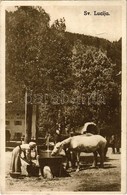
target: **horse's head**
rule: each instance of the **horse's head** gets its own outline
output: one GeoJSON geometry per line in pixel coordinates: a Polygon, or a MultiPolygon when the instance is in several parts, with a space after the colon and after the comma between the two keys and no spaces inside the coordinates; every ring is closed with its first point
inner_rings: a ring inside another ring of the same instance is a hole
{"type": "Polygon", "coordinates": [[[57,142],[59,143],[55,143],[57,144],[55,145],[53,150],[52,151],[51,155],[54,156],[59,154],[62,150],[63,146],[61,142],[57,142]]]}

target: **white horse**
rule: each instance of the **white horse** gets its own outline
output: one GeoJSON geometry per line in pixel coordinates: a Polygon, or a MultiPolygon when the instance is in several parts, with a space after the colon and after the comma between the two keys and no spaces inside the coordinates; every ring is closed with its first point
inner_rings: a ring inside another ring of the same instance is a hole
{"type": "Polygon", "coordinates": [[[107,142],[105,138],[99,135],[95,135],[89,134],[87,135],[81,135],[70,137],[62,141],[57,143],[54,147],[53,151],[52,151],[51,155],[58,155],[61,151],[63,149],[68,149],[76,153],[77,167],[76,171],[79,171],[80,167],[79,160],[80,162],[80,153],[82,152],[89,153],[93,152],[94,154],[94,162],[93,164],[96,168],[97,164],[97,155],[99,152],[100,158],[100,167],[103,167],[104,159],[104,155],[106,144],[107,142]]]}

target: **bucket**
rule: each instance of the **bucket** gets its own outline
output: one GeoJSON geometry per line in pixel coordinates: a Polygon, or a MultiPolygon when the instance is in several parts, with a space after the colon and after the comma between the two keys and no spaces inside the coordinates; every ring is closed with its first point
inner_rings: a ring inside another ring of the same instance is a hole
{"type": "Polygon", "coordinates": [[[16,172],[18,173],[11,173],[10,171],[10,176],[13,178],[19,178],[21,175],[21,173],[16,172]]]}
{"type": "Polygon", "coordinates": [[[49,150],[40,150],[39,152],[39,156],[43,158],[50,158],[51,156],[51,152],[53,151],[49,150]]]}

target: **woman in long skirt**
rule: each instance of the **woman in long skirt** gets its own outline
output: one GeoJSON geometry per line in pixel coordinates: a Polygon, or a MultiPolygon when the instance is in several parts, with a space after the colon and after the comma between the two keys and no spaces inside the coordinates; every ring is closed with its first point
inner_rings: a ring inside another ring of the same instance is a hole
{"type": "Polygon", "coordinates": [[[11,162],[10,167],[10,172],[13,176],[13,174],[19,174],[20,176],[21,172],[21,160],[20,158],[22,153],[24,153],[24,158],[27,162],[31,162],[31,150],[35,149],[36,148],[36,144],[35,142],[31,142],[28,144],[23,144],[19,146],[18,146],[15,148],[14,149],[12,152],[11,162]]]}

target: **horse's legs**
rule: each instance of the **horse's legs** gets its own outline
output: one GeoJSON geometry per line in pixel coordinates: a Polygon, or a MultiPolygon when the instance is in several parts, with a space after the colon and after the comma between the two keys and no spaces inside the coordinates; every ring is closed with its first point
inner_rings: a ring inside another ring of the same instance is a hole
{"type": "Polygon", "coordinates": [[[104,157],[106,160],[107,155],[106,157],[108,150],[108,144],[106,144],[106,146],[104,150],[104,157]]]}
{"type": "Polygon", "coordinates": [[[104,159],[105,157],[103,149],[101,155],[100,167],[103,168],[104,166],[104,159]]]}
{"type": "Polygon", "coordinates": [[[94,157],[94,161],[93,162],[92,167],[97,167],[97,156],[98,154],[96,150],[94,153],[93,151],[94,157]]]}
{"type": "Polygon", "coordinates": [[[66,169],[70,168],[69,167],[69,163],[71,160],[71,155],[69,150],[64,150],[66,155],[66,169]]]}
{"type": "Polygon", "coordinates": [[[77,152],[77,167],[76,171],[77,173],[80,169],[80,163],[79,165],[80,159],[80,154],[81,153],[77,152]]]}
{"type": "Polygon", "coordinates": [[[66,168],[67,170],[70,166],[69,163],[71,163],[71,166],[73,169],[76,165],[77,157],[77,152],[71,151],[69,150],[65,150],[66,158],[66,168]]]}
{"type": "Polygon", "coordinates": [[[73,150],[71,153],[71,165],[73,169],[76,165],[77,155],[77,152],[76,154],[73,150]]]}
{"type": "Polygon", "coordinates": [[[104,164],[103,166],[104,163],[105,154],[104,156],[105,153],[105,148],[100,148],[98,151],[98,152],[100,156],[100,167],[103,168],[104,164]]]}

